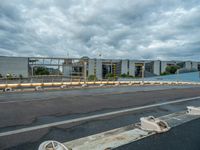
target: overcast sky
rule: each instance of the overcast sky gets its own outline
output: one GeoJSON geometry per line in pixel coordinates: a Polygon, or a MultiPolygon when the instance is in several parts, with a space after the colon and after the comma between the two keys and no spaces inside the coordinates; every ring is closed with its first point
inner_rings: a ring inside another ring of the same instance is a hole
{"type": "Polygon", "coordinates": [[[168,59],[187,60],[200,60],[200,0],[31,0],[0,0],[0,55],[19,56],[34,56],[75,57],[88,56],[93,58],[98,56],[101,52],[103,58],[140,59],[159,59],[164,60],[168,59]]]}

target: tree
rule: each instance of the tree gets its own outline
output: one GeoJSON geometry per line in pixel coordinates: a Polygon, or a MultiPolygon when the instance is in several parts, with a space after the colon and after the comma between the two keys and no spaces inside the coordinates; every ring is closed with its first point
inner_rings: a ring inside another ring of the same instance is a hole
{"type": "Polygon", "coordinates": [[[35,71],[35,75],[49,75],[50,74],[47,68],[43,67],[38,67],[35,71]]]}
{"type": "Polygon", "coordinates": [[[172,65],[174,66],[167,66],[165,70],[165,74],[175,74],[176,72],[180,67],[176,65],[172,65]]]}

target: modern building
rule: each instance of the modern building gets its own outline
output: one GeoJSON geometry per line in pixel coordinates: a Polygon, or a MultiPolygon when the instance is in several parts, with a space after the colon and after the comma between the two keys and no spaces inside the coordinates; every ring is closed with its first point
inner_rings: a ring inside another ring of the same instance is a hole
{"type": "Polygon", "coordinates": [[[98,80],[105,79],[108,74],[112,74],[114,77],[118,77],[122,75],[127,75],[135,77],[142,77],[142,71],[144,70],[145,76],[155,76],[159,75],[164,72],[167,66],[171,66],[176,65],[183,69],[200,71],[200,62],[188,61],[171,61],[149,60],[139,60],[117,59],[91,59],[87,57],[77,58],[62,58],[40,57],[14,57],[0,56],[0,75],[4,77],[9,74],[15,77],[21,76],[26,77],[35,76],[34,70],[39,67],[43,67],[49,69],[50,74],[57,75],[62,75],[67,78],[86,78],[90,76],[95,76],[98,80]]]}
{"type": "Polygon", "coordinates": [[[28,58],[22,57],[8,57],[0,56],[0,75],[3,76],[12,75],[13,77],[17,77],[21,75],[24,77],[27,77],[29,75],[28,70],[29,70],[28,67],[28,58]]]}

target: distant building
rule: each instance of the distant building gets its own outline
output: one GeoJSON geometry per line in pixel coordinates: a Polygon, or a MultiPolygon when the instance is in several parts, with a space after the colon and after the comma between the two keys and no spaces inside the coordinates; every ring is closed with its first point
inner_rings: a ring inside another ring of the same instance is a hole
{"type": "Polygon", "coordinates": [[[0,56],[0,74],[3,76],[7,76],[8,74],[13,76],[14,77],[19,77],[20,75],[24,77],[27,77],[28,75],[28,58],[22,57],[8,57],[0,56]]]}
{"type": "Polygon", "coordinates": [[[59,75],[61,74],[67,78],[86,78],[91,75],[95,76],[100,80],[105,78],[107,74],[111,74],[114,76],[118,77],[122,75],[127,75],[135,77],[142,77],[142,68],[145,68],[144,72],[145,76],[154,76],[159,75],[164,72],[167,66],[177,65],[184,70],[184,69],[189,70],[200,70],[200,62],[188,61],[171,61],[149,60],[145,60],[111,59],[91,59],[87,57],[77,58],[62,58],[40,57],[12,57],[0,56],[0,74],[3,76],[10,74],[15,77],[23,76],[24,77],[34,76],[34,68],[41,67],[49,68],[48,69],[51,75],[59,75]]]}

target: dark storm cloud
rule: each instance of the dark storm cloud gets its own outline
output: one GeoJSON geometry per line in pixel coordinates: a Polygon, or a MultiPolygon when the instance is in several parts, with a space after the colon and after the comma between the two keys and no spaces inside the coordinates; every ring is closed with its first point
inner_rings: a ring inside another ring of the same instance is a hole
{"type": "Polygon", "coordinates": [[[167,0],[134,0],[89,0],[91,1],[83,0],[78,1],[74,0],[24,0],[0,0],[0,55],[27,56],[47,56],[62,57],[68,54],[72,57],[78,57],[82,56],[97,57],[100,52],[106,58],[155,59],[184,59],[199,60],[200,50],[199,42],[200,36],[200,2],[197,0],[167,0]]]}

